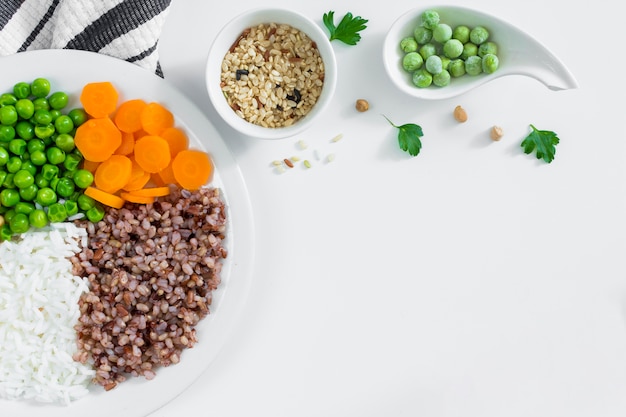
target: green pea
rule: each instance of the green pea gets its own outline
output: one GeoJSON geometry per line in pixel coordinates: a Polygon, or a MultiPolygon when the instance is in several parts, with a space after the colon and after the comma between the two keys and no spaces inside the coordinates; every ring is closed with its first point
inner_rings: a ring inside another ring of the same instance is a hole
{"type": "Polygon", "coordinates": [[[13,105],[17,102],[17,98],[14,94],[8,93],[4,93],[0,95],[0,106],[13,105]]]}
{"type": "Polygon", "coordinates": [[[35,109],[34,105],[32,101],[26,98],[21,98],[16,102],[15,107],[18,114],[22,119],[29,119],[34,116],[35,109]]]}
{"type": "Polygon", "coordinates": [[[499,60],[497,56],[493,54],[489,53],[482,57],[482,71],[485,73],[490,74],[494,72],[498,69],[499,65],[499,60]]]}
{"type": "Polygon", "coordinates": [[[36,138],[29,140],[27,143],[27,149],[30,154],[34,153],[36,151],[44,151],[45,149],[45,144],[42,139],[37,138],[36,138]]]}
{"type": "Polygon", "coordinates": [[[427,43],[427,44],[422,45],[419,50],[419,52],[425,62],[427,60],[429,56],[436,55],[437,53],[437,49],[435,45],[431,43],[427,43]]]}
{"type": "Polygon", "coordinates": [[[19,234],[27,232],[30,228],[30,224],[27,215],[23,213],[17,213],[10,219],[10,227],[11,231],[15,234],[19,234]]]}
{"type": "Polygon", "coordinates": [[[6,188],[0,192],[0,203],[5,207],[12,207],[16,205],[20,200],[19,192],[15,189],[10,188],[6,188]]]}
{"type": "Polygon", "coordinates": [[[417,51],[418,47],[418,43],[413,36],[403,38],[400,42],[400,47],[402,51],[406,53],[413,52],[417,51]]]}
{"type": "Polygon", "coordinates": [[[465,72],[470,75],[477,75],[481,73],[482,73],[482,60],[478,55],[474,55],[469,57],[465,60],[465,72]]]}
{"type": "Polygon", "coordinates": [[[70,132],[74,129],[74,124],[71,118],[67,115],[60,115],[55,119],[54,124],[57,133],[62,134],[66,134],[70,132]]]}
{"type": "Polygon", "coordinates": [[[431,42],[432,38],[432,30],[422,26],[418,26],[414,31],[413,35],[417,43],[421,45],[431,42]]]}
{"type": "Polygon", "coordinates": [[[69,99],[67,93],[59,91],[60,92],[55,92],[51,94],[48,98],[50,105],[53,109],[62,109],[68,105],[69,99]]]}
{"type": "Polygon", "coordinates": [[[99,205],[96,205],[85,212],[86,216],[89,221],[95,223],[101,221],[104,217],[105,212],[103,207],[99,205]]]}
{"type": "Polygon", "coordinates": [[[35,136],[42,139],[46,139],[51,138],[53,134],[54,136],[55,131],[55,127],[51,122],[50,124],[44,125],[36,125],[34,129],[35,133],[35,136]]]}
{"type": "Polygon", "coordinates": [[[477,55],[478,51],[478,47],[477,45],[470,42],[466,43],[465,43],[463,47],[463,51],[460,57],[462,59],[466,61],[470,56],[474,56],[477,55]]]}
{"type": "Polygon", "coordinates": [[[6,105],[0,108],[0,123],[4,125],[11,125],[15,124],[18,120],[18,115],[17,111],[13,105],[6,105]]]}
{"type": "Polygon", "coordinates": [[[14,207],[15,212],[18,213],[22,213],[27,215],[31,213],[35,209],[35,205],[33,203],[20,201],[14,207]]]}
{"type": "Polygon", "coordinates": [[[53,189],[49,187],[43,187],[38,190],[36,199],[35,201],[42,206],[46,207],[57,202],[57,196],[53,189]]]}
{"type": "Polygon", "coordinates": [[[23,201],[32,201],[36,199],[37,193],[39,189],[35,184],[30,185],[30,186],[17,189],[19,190],[19,192],[20,196],[23,201]]]}
{"type": "Polygon", "coordinates": [[[8,189],[12,189],[16,188],[13,181],[15,173],[7,172],[3,181],[2,184],[3,187],[8,189]]]}
{"type": "Polygon", "coordinates": [[[72,109],[68,112],[68,116],[72,119],[73,122],[75,127],[77,127],[81,125],[86,121],[87,121],[89,117],[83,108],[75,108],[73,109],[72,109]]]}
{"type": "Polygon", "coordinates": [[[65,198],[70,197],[74,193],[75,189],[75,185],[72,179],[64,177],[59,179],[55,187],[55,189],[58,195],[65,198]]]}
{"type": "Polygon", "coordinates": [[[0,147],[0,166],[5,166],[7,163],[10,157],[10,155],[8,151],[5,149],[6,148],[0,147]]]}
{"type": "Polygon", "coordinates": [[[34,184],[35,180],[33,174],[27,170],[22,168],[15,173],[14,179],[14,183],[17,188],[24,188],[34,184]]]}
{"type": "Polygon", "coordinates": [[[30,159],[33,164],[37,166],[41,166],[45,164],[47,161],[46,155],[44,151],[45,150],[36,150],[30,153],[30,159]]]}
{"type": "Polygon", "coordinates": [[[93,183],[94,179],[93,175],[90,171],[83,169],[79,169],[74,173],[73,178],[74,182],[77,187],[84,189],[88,187],[93,183]]]}
{"type": "Polygon", "coordinates": [[[425,69],[430,73],[434,75],[439,73],[443,70],[443,66],[441,58],[437,55],[432,55],[428,57],[428,58],[425,62],[425,69]]]}
{"type": "Polygon", "coordinates": [[[77,199],[77,204],[81,211],[86,212],[90,209],[96,205],[96,203],[94,199],[84,194],[80,194],[77,199]]]}
{"type": "Polygon", "coordinates": [[[5,241],[10,240],[13,235],[13,232],[12,232],[8,223],[5,223],[0,229],[0,241],[5,241]]]}
{"type": "Polygon", "coordinates": [[[51,181],[51,180],[59,175],[59,167],[55,165],[48,163],[42,166],[41,172],[43,176],[46,180],[51,181]]]}
{"type": "Polygon", "coordinates": [[[21,169],[22,161],[20,157],[18,156],[10,156],[8,161],[6,165],[6,170],[10,173],[15,173],[21,169]]]}
{"type": "Polygon", "coordinates": [[[67,218],[67,212],[65,206],[59,202],[49,205],[47,213],[48,219],[51,222],[64,222],[67,218]]]}
{"type": "Polygon", "coordinates": [[[448,85],[449,85],[451,77],[449,72],[448,71],[448,70],[443,69],[442,71],[434,75],[433,76],[433,84],[439,87],[444,87],[448,85]]]}
{"type": "Polygon", "coordinates": [[[459,40],[462,44],[469,42],[470,30],[469,26],[464,25],[460,25],[458,26],[457,26],[453,29],[452,38],[455,39],[459,40]]]}
{"type": "Polygon", "coordinates": [[[34,209],[29,215],[29,221],[32,226],[37,228],[41,228],[46,226],[49,223],[48,218],[46,212],[42,209],[34,209]]]}
{"type": "Polygon", "coordinates": [[[460,57],[463,52],[463,43],[457,39],[453,39],[447,40],[443,46],[443,52],[446,57],[454,59],[460,57]]]}
{"type": "Polygon", "coordinates": [[[15,126],[7,125],[0,125],[0,143],[5,143],[9,142],[13,139],[14,139],[16,135],[16,131],[14,127],[15,126]]]}
{"type": "Polygon", "coordinates": [[[20,121],[19,120],[15,126],[17,136],[23,139],[27,140],[31,139],[35,137],[35,133],[34,126],[31,122],[24,120],[20,121]]]}
{"type": "Polygon", "coordinates": [[[8,177],[8,172],[4,171],[5,170],[0,170],[0,185],[4,186],[4,180],[5,182],[7,175],[8,177]]]}
{"type": "Polygon", "coordinates": [[[414,73],[412,77],[413,84],[419,88],[424,88],[429,87],[432,83],[432,75],[424,67],[414,73]]]}
{"type": "Polygon", "coordinates": [[[477,51],[478,56],[483,57],[488,54],[498,55],[498,47],[496,43],[491,41],[488,41],[483,43],[478,47],[478,53],[477,51]]]}
{"type": "Polygon", "coordinates": [[[71,200],[66,200],[63,204],[65,207],[67,214],[68,217],[72,216],[78,213],[78,206],[76,202],[71,200]]]}
{"type": "Polygon", "coordinates": [[[27,148],[27,143],[24,139],[18,138],[19,139],[14,139],[9,142],[9,151],[13,153],[14,155],[18,155],[20,156],[24,154],[27,148]]]}
{"type": "Polygon", "coordinates": [[[470,40],[473,44],[478,45],[483,44],[481,43],[486,42],[489,37],[489,33],[487,29],[485,27],[481,26],[477,26],[470,30],[470,40]]]}
{"type": "Polygon", "coordinates": [[[34,112],[33,116],[33,120],[36,124],[41,125],[46,125],[52,123],[52,116],[49,110],[43,109],[39,109],[34,112]]]}
{"type": "Polygon", "coordinates": [[[52,164],[57,165],[62,164],[65,159],[66,156],[64,151],[59,148],[55,146],[51,146],[46,149],[46,156],[48,160],[49,163],[52,164]]]}
{"type": "Polygon", "coordinates": [[[29,83],[25,82],[19,82],[14,85],[13,89],[13,93],[17,98],[22,99],[29,97],[31,94],[31,87],[29,83]]]}
{"type": "Polygon", "coordinates": [[[35,175],[35,185],[40,189],[47,187],[49,187],[50,183],[50,180],[46,179],[41,172],[40,172],[35,175]]]}
{"type": "Polygon", "coordinates": [[[31,82],[31,94],[36,97],[40,98],[45,97],[49,95],[51,86],[49,80],[42,78],[37,78],[31,82]]]}
{"type": "Polygon", "coordinates": [[[444,23],[439,23],[433,30],[433,39],[440,43],[444,43],[449,40],[452,36],[452,28],[448,24],[444,23]]]}
{"type": "Polygon", "coordinates": [[[450,62],[448,70],[451,76],[456,78],[457,77],[463,76],[465,73],[465,65],[463,60],[461,59],[454,59],[450,62]]]}
{"type": "Polygon", "coordinates": [[[43,97],[39,98],[35,98],[33,101],[35,111],[39,110],[43,110],[50,111],[50,106],[48,101],[46,97],[43,97]]]}
{"type": "Polygon", "coordinates": [[[71,154],[66,154],[66,157],[64,163],[63,161],[63,166],[67,172],[71,172],[73,177],[73,173],[78,167],[82,159],[81,157],[73,153],[69,153],[71,154]]]}
{"type": "Polygon", "coordinates": [[[421,25],[432,30],[433,29],[438,25],[440,21],[440,17],[438,12],[434,10],[427,10],[422,13],[421,18],[421,25]]]}
{"type": "Polygon", "coordinates": [[[409,72],[413,72],[421,67],[423,63],[423,59],[421,55],[417,52],[410,52],[405,54],[402,60],[402,65],[404,70],[409,72]]]}

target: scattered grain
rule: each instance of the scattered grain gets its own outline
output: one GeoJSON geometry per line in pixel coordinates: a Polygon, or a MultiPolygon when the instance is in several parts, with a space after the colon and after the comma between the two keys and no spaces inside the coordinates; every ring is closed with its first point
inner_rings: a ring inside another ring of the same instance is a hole
{"type": "Polygon", "coordinates": [[[493,141],[498,141],[502,138],[503,134],[503,129],[499,126],[493,126],[490,132],[490,136],[493,141]]]}
{"type": "Polygon", "coordinates": [[[363,99],[357,99],[356,102],[355,106],[357,111],[362,112],[369,110],[369,104],[367,100],[363,99]]]}
{"type": "Polygon", "coordinates": [[[465,110],[462,106],[458,105],[457,105],[454,110],[453,114],[455,119],[456,120],[461,123],[463,123],[467,121],[468,120],[468,116],[465,110]]]}

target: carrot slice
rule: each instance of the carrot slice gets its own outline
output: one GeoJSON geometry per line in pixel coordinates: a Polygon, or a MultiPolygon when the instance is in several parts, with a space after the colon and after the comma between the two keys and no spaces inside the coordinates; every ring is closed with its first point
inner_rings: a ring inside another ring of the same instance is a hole
{"type": "Polygon", "coordinates": [[[76,130],[74,139],[75,145],[84,157],[86,159],[95,162],[101,162],[109,158],[121,144],[122,140],[121,133],[110,118],[104,117],[102,118],[93,118],[80,125],[76,130]]]}
{"type": "Polygon", "coordinates": [[[121,131],[121,136],[122,140],[120,146],[115,150],[114,154],[124,155],[128,155],[132,153],[134,148],[135,139],[133,133],[129,133],[127,132],[121,131]]]}
{"type": "Polygon", "coordinates": [[[179,152],[172,162],[172,168],[174,176],[178,184],[182,187],[189,190],[196,190],[208,182],[213,172],[213,165],[207,153],[196,150],[184,150],[179,152]]]}
{"type": "Polygon", "coordinates": [[[178,185],[178,184],[175,177],[174,176],[172,168],[172,164],[169,164],[167,167],[155,174],[161,180],[162,184],[163,185],[174,184],[178,185]]]}
{"type": "Polygon", "coordinates": [[[142,111],[140,116],[142,127],[149,135],[159,135],[167,128],[174,126],[174,116],[166,107],[156,102],[149,102],[142,111]]]}
{"type": "Polygon", "coordinates": [[[119,96],[117,91],[111,82],[106,81],[102,82],[93,82],[85,84],[81,92],[80,97],[80,101],[86,113],[95,118],[102,118],[112,115],[116,109],[119,96]]]}
{"type": "Polygon", "coordinates": [[[141,113],[148,103],[141,99],[131,99],[121,103],[118,107],[114,117],[114,122],[121,131],[131,133],[138,131],[142,128],[141,119],[141,113]]]}
{"type": "Polygon", "coordinates": [[[145,172],[131,157],[132,167],[131,172],[131,176],[128,182],[123,188],[124,191],[132,191],[137,190],[142,188],[150,181],[151,177],[150,173],[145,172]]]}
{"type": "Polygon", "coordinates": [[[175,126],[164,129],[160,136],[162,137],[167,141],[169,145],[172,158],[174,158],[179,152],[183,150],[188,149],[188,138],[185,132],[181,129],[175,126]]]}
{"type": "Polygon", "coordinates": [[[123,207],[125,200],[120,197],[90,186],[84,190],[84,194],[105,205],[118,209],[123,207]]]}
{"type": "Polygon", "coordinates": [[[99,189],[108,193],[113,194],[120,190],[127,184],[131,177],[132,167],[132,162],[127,156],[121,155],[112,155],[111,157],[101,163],[96,170],[94,177],[94,185],[99,189]]]}
{"type": "Polygon", "coordinates": [[[86,159],[83,159],[82,168],[92,173],[92,174],[95,173],[96,170],[100,162],[91,161],[86,159]]]}
{"type": "Polygon", "coordinates": [[[138,195],[132,192],[122,192],[121,197],[125,200],[129,202],[141,204],[147,204],[154,203],[155,199],[155,197],[138,195]]]}
{"type": "Polygon", "coordinates": [[[171,161],[171,156],[168,143],[162,138],[159,136],[149,135],[143,137],[136,141],[134,151],[134,157],[137,163],[148,173],[155,173],[161,171],[169,165],[171,161]]]}
{"type": "Polygon", "coordinates": [[[131,192],[133,195],[151,197],[159,197],[166,196],[170,194],[170,188],[167,186],[161,186],[159,187],[148,187],[135,190],[131,192]]]}

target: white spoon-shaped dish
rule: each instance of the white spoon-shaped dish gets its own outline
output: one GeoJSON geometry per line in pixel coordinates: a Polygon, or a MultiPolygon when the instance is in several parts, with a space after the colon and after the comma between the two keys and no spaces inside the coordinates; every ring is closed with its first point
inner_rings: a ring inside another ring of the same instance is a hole
{"type": "Polygon", "coordinates": [[[510,75],[521,75],[536,79],[553,91],[578,88],[578,84],[575,78],[561,61],[541,43],[513,25],[489,14],[463,7],[437,6],[416,8],[405,13],[393,23],[383,43],[383,60],[385,68],[392,81],[399,89],[412,96],[423,99],[445,99],[460,95],[497,78],[510,75]],[[466,25],[470,28],[481,25],[490,31],[490,40],[498,44],[499,68],[492,74],[464,75],[450,80],[450,84],[444,87],[431,86],[426,88],[418,88],[412,83],[411,74],[402,68],[402,58],[404,53],[400,48],[400,42],[404,37],[412,36],[414,29],[421,24],[421,15],[426,10],[434,10],[439,13],[441,23],[446,23],[453,28],[458,25],[466,25]]]}

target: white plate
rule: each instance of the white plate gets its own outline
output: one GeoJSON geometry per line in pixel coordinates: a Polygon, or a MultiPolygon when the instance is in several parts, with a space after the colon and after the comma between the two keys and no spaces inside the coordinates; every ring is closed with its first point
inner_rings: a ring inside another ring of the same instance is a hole
{"type": "Polygon", "coordinates": [[[117,59],[90,52],[71,50],[44,50],[21,53],[0,58],[0,92],[7,92],[19,81],[29,82],[38,77],[48,78],[54,91],[66,91],[73,101],[69,106],[78,106],[78,94],[85,83],[93,81],[111,81],[120,92],[121,98],[140,98],[165,104],[175,115],[177,125],[185,129],[190,137],[190,146],[208,151],[216,165],[212,184],[222,189],[227,207],[228,232],[225,243],[229,253],[224,265],[221,286],[214,292],[210,315],[197,326],[198,343],[192,348],[184,351],[179,364],[157,370],[157,377],[149,382],[142,377],[131,378],[107,393],[99,386],[92,386],[88,395],[67,406],[19,401],[0,400],[0,415],[14,417],[44,415],[48,417],[101,416],[121,415],[131,417],[147,415],[166,404],[194,382],[215,359],[230,333],[245,302],[251,281],[254,252],[254,239],[253,216],[246,186],[238,166],[216,129],[194,105],[166,81],[133,64],[117,59]]]}

